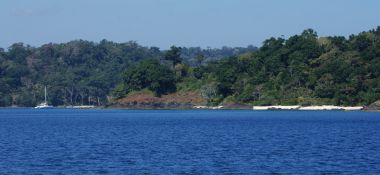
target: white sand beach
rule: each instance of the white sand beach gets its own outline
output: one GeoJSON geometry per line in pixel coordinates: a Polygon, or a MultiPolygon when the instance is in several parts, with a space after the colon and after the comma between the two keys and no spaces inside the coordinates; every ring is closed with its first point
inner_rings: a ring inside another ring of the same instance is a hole
{"type": "Polygon", "coordinates": [[[253,106],[253,110],[339,110],[352,111],[361,110],[365,107],[361,106],[338,106],[330,105],[312,106],[298,106],[300,105],[288,106],[277,105],[275,106],[253,106]]]}

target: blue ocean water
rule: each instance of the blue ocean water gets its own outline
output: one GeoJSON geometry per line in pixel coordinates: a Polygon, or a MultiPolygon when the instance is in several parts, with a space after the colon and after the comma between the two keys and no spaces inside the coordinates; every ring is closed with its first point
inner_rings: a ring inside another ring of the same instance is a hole
{"type": "Polygon", "coordinates": [[[313,111],[249,111],[165,110],[68,110],[62,109],[46,110],[24,109],[0,109],[0,174],[380,174],[380,113],[361,112],[313,111]]]}

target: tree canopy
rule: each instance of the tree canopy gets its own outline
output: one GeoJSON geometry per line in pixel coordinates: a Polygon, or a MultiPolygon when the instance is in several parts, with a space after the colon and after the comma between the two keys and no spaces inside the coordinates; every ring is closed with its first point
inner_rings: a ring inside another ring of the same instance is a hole
{"type": "Polygon", "coordinates": [[[147,88],[152,91],[158,96],[175,91],[176,89],[175,79],[175,75],[173,71],[169,68],[161,64],[158,60],[149,59],[143,61],[127,70],[124,76],[124,81],[122,87],[124,87],[125,93],[126,94],[132,91],[137,91],[142,89],[147,88]]]}
{"type": "Polygon", "coordinates": [[[241,103],[260,105],[293,104],[309,105],[313,104],[366,105],[380,99],[380,26],[376,29],[354,35],[347,38],[342,36],[319,37],[313,29],[307,29],[301,33],[287,38],[270,38],[264,41],[262,47],[258,48],[251,46],[245,48],[239,47],[234,48],[226,47],[219,49],[202,49],[198,47],[181,47],[173,46],[168,50],[161,51],[158,47],[144,47],[134,42],[119,43],[103,40],[97,43],[81,40],[77,40],[60,44],[49,43],[37,48],[17,42],[6,49],[0,49],[0,106],[33,106],[43,100],[43,87],[48,86],[48,102],[53,105],[76,105],[80,104],[103,105],[114,99],[125,97],[131,92],[146,89],[152,91],[158,96],[169,93],[181,91],[199,91],[210,104],[214,105],[228,101],[235,101],[241,103]]]}
{"type": "MultiPolygon", "coordinates": [[[[165,60],[165,58],[174,60],[175,65],[181,62],[185,64],[194,65],[195,55],[205,51],[201,49],[181,48],[174,46],[169,51],[161,50],[156,47],[144,47],[132,41],[124,43],[116,43],[111,41],[103,40],[98,43],[81,40],[76,40],[65,43],[58,44],[52,43],[45,44],[39,47],[33,47],[20,43],[16,43],[5,49],[0,48],[0,106],[33,106],[43,101],[43,87],[47,85],[48,91],[48,102],[53,105],[82,105],[80,104],[102,105],[107,104],[111,98],[114,89],[124,81],[125,74],[130,68],[144,60],[165,60]],[[182,53],[180,49],[185,49],[187,53],[182,53]]],[[[158,84],[153,82],[150,88],[159,94],[168,92],[167,88],[171,89],[173,86],[167,87],[161,86],[166,77],[163,73],[171,74],[171,72],[159,66],[159,69],[152,69],[152,71],[158,71],[161,75],[150,73],[157,77],[149,77],[159,80],[163,76],[158,84]]],[[[218,55],[217,59],[230,56],[229,54],[219,54],[222,49],[213,49],[210,53],[204,60],[211,59],[215,59],[214,55],[218,55]]],[[[183,71],[186,66],[181,65],[179,71],[183,71]]],[[[247,48],[235,48],[239,50],[243,51],[247,48]]]]}

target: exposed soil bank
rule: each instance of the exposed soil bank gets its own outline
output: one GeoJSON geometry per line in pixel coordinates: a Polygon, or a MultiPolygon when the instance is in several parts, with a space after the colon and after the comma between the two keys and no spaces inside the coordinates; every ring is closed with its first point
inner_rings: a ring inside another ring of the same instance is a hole
{"type": "Polygon", "coordinates": [[[181,92],[160,96],[162,97],[155,97],[152,93],[146,92],[135,92],[137,93],[130,94],[125,98],[119,100],[107,106],[107,107],[112,108],[138,109],[191,109],[197,105],[205,105],[206,102],[199,93],[195,92],[181,92]]]}
{"type": "MultiPolygon", "coordinates": [[[[137,109],[195,109],[193,108],[202,109],[214,109],[211,107],[206,106],[207,102],[206,101],[199,92],[180,92],[164,95],[160,97],[156,97],[152,92],[148,91],[140,91],[129,94],[127,97],[118,100],[105,107],[110,108],[137,109]]],[[[305,107],[301,106],[253,106],[245,104],[233,102],[228,102],[221,104],[220,108],[215,109],[240,109],[263,110],[327,110],[343,110],[350,111],[361,110],[376,111],[380,111],[380,100],[362,109],[363,108],[359,106],[355,107],[345,107],[328,105],[320,106],[309,106],[305,107]]]]}

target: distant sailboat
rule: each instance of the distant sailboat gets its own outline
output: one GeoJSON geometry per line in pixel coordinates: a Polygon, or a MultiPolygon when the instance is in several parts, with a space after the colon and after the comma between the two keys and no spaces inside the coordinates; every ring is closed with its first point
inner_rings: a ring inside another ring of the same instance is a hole
{"type": "Polygon", "coordinates": [[[45,85],[45,98],[44,102],[36,106],[35,109],[44,109],[55,108],[53,106],[49,106],[47,102],[47,90],[45,85]]]}

